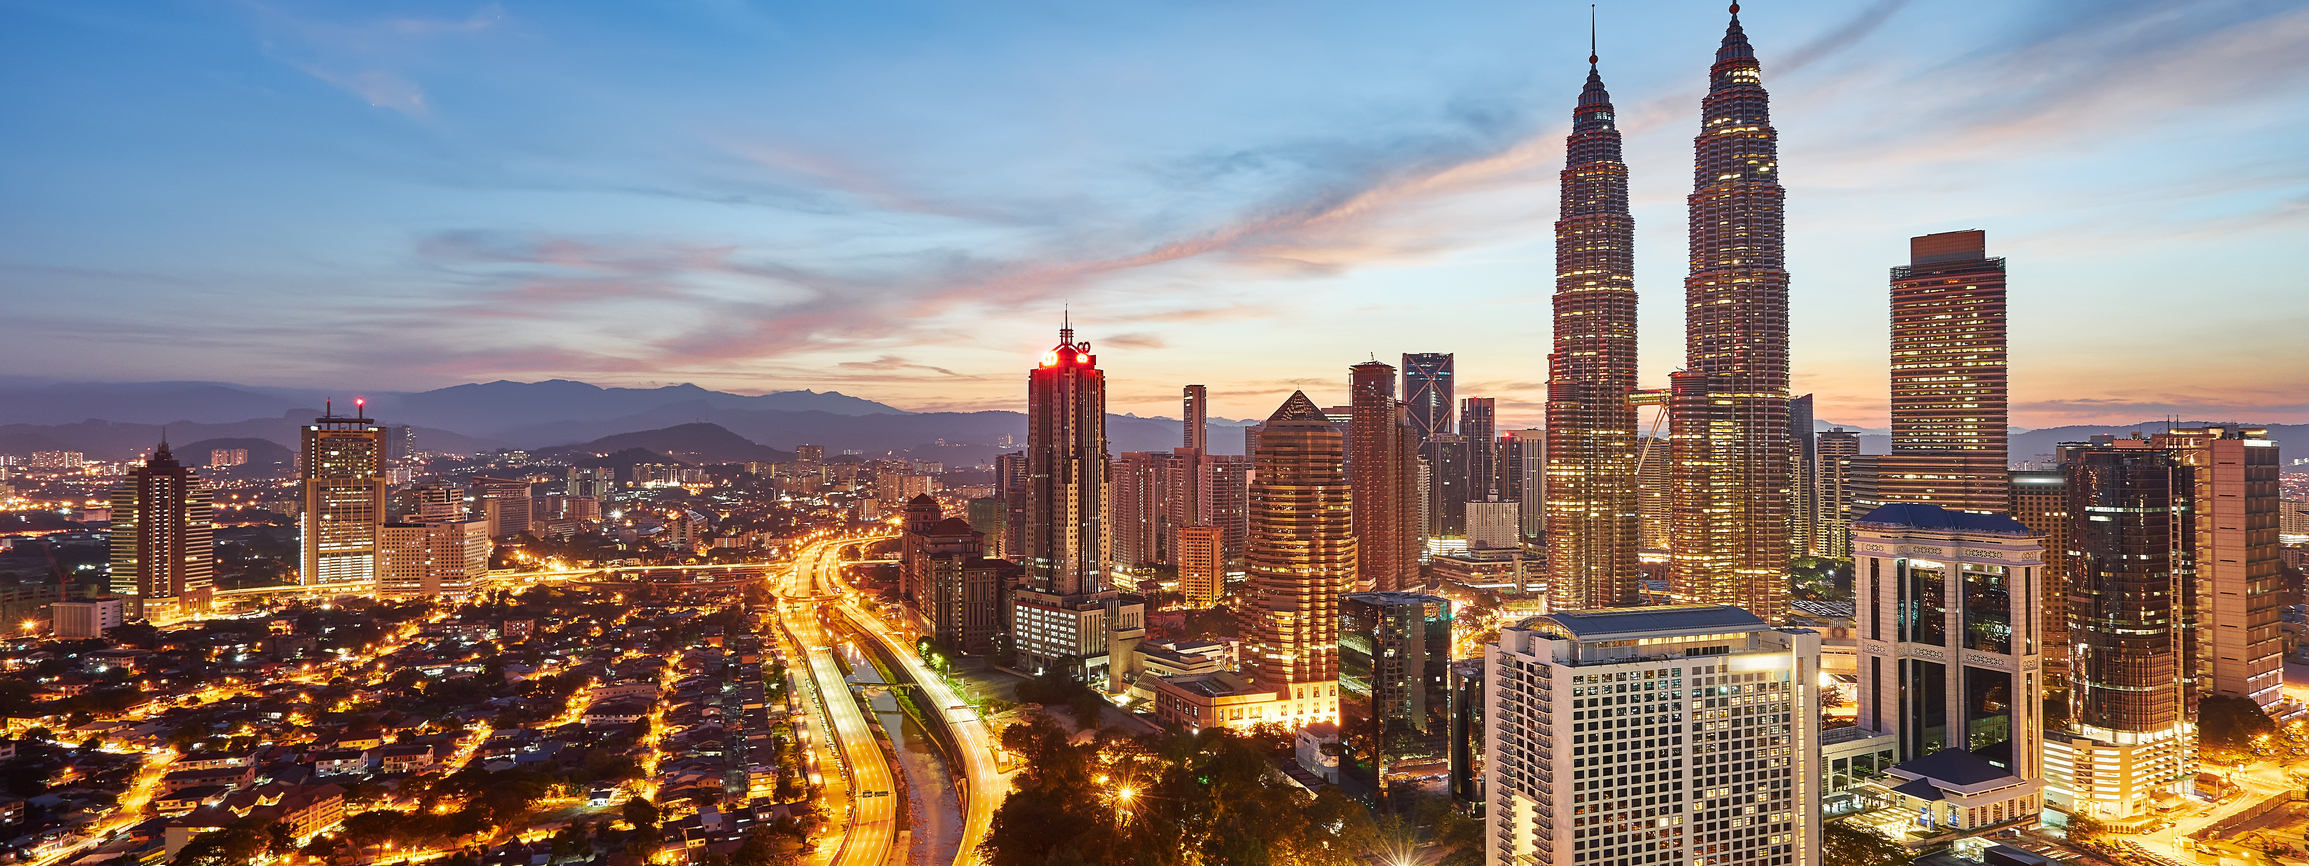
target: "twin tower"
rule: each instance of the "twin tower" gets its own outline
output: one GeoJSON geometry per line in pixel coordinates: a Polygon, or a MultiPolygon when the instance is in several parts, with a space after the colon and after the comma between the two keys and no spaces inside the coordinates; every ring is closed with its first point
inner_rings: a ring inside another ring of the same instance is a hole
{"type": "Polygon", "coordinates": [[[1595,57],[1577,105],[1563,173],[1546,416],[1546,525],[1553,608],[1568,611],[1639,603],[1637,466],[1663,460],[1669,467],[1671,586],[1679,601],[1740,606],[1770,623],[1786,617],[1790,503],[1788,281],[1784,257],[1784,196],[1760,66],[1737,17],[1737,4],[1713,64],[1695,148],[1693,190],[1688,199],[1690,269],[1685,279],[1687,360],[1663,391],[1637,389],[1637,297],[1633,280],[1634,237],[1620,130],[1595,57]],[[1664,405],[1670,426],[1666,445],[1637,436],[1637,405],[1664,405]]]}

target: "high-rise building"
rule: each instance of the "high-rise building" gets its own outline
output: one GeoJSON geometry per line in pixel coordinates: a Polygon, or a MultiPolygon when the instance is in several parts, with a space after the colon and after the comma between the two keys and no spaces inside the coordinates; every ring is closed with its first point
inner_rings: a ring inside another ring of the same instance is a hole
{"type": "Polygon", "coordinates": [[[1107,531],[1112,539],[1110,546],[1114,565],[1125,568],[1171,562],[1169,544],[1175,527],[1171,500],[1185,484],[1178,483],[1182,477],[1191,478],[1191,466],[1171,452],[1128,452],[1115,456],[1109,469],[1107,531]]]}
{"type": "Polygon", "coordinates": [[[1460,423],[1460,435],[1467,444],[1467,470],[1466,497],[1469,502],[1485,501],[1499,496],[1501,492],[1496,483],[1496,398],[1470,397],[1462,400],[1460,423]]]}
{"type": "Polygon", "coordinates": [[[1062,328],[1059,344],[1044,354],[1040,365],[1029,374],[1029,435],[1026,453],[1027,497],[1025,565],[1028,583],[1037,589],[1063,595],[1095,593],[1106,589],[1107,537],[1104,527],[1106,495],[1105,379],[1087,342],[1075,342],[1072,327],[1062,328]]]}
{"type": "Polygon", "coordinates": [[[1225,557],[1229,563],[1241,560],[1246,554],[1248,541],[1249,491],[1252,464],[1249,455],[1233,456],[1206,455],[1203,500],[1207,524],[1220,527],[1224,531],[1225,557]]]}
{"type": "Polygon", "coordinates": [[[1402,590],[1418,584],[1423,527],[1419,517],[1418,436],[1402,403],[1394,399],[1395,369],[1375,360],[1350,367],[1352,454],[1348,465],[1352,490],[1359,582],[1380,590],[1402,590]]]}
{"type": "MultiPolygon", "coordinates": [[[[2069,505],[2065,474],[2059,471],[2012,471],[2010,478],[2008,515],[2043,538],[2043,564],[2039,572],[2040,634],[2046,647],[2068,647],[2067,600],[2070,570],[2069,505]]],[[[2065,688],[2069,654],[2063,650],[2043,653],[2047,692],[2065,688]]]]}
{"type": "Polygon", "coordinates": [[[1184,386],[1182,399],[1183,447],[1198,454],[1208,453],[1208,396],[1206,386],[1197,384],[1184,386]]]}
{"type": "Polygon", "coordinates": [[[2171,429],[2152,438],[2192,471],[2193,549],[2199,594],[2197,634],[2206,694],[2251,699],[2272,717],[2282,716],[2275,708],[2283,700],[2282,567],[2278,542],[2280,452],[2264,428],[2227,426],[2171,429]]]}
{"type": "Polygon", "coordinates": [[[811,444],[799,444],[795,448],[796,462],[813,465],[824,463],[824,446],[811,444]]]}
{"type": "Polygon", "coordinates": [[[1776,143],[1759,64],[1735,13],[1712,66],[1710,91],[1704,99],[1702,129],[1695,141],[1695,190],[1688,199],[1690,273],[1686,280],[1686,368],[1670,376],[1669,415],[1673,453],[1671,581],[1678,599],[1739,606],[1772,623],[1784,620],[1788,604],[1789,449],[1786,442],[1789,389],[1788,275],[1784,265],[1784,191],[1778,180],[1776,143]]]}
{"type": "MultiPolygon", "coordinates": [[[[511,537],[530,530],[532,521],[529,484],[526,480],[476,477],[470,485],[480,515],[488,521],[490,536],[498,538],[511,537]]],[[[883,503],[904,501],[884,498],[883,503]]]]}
{"type": "Polygon", "coordinates": [[[2145,440],[2131,439],[2100,445],[2067,448],[2063,467],[2069,498],[2072,591],[2068,599],[2069,683],[2067,718],[2045,741],[2049,803],[2073,815],[2103,820],[2147,813],[2160,799],[2191,794],[2197,770],[2195,710],[2198,696],[2198,581],[2193,540],[2196,536],[2193,471],[2171,453],[2145,440]]]}
{"type": "Polygon", "coordinates": [[[1681,605],[1555,613],[1502,629],[1499,642],[1487,646],[1484,677],[1485,866],[1820,866],[1819,634],[1807,629],[1776,630],[1744,610],[1727,606],[1681,605]]]}
{"type": "Polygon", "coordinates": [[[2032,827],[2044,804],[2042,643],[2039,631],[2043,552],[2041,535],[2006,515],[1966,512],[1920,503],[1886,505],[1854,521],[1856,628],[1859,638],[1857,727],[1891,738],[1898,761],[1887,774],[1910,782],[1893,788],[1924,827],[1968,832],[2021,821],[2032,827]]]}
{"type": "Polygon", "coordinates": [[[1025,521],[1027,517],[1030,486],[1025,453],[1021,451],[997,455],[994,462],[996,495],[1005,500],[1007,513],[1002,547],[1007,557],[1022,564],[1027,536],[1025,521]]]}
{"type": "Polygon", "coordinates": [[[1792,553],[1816,555],[1819,532],[1818,484],[1819,478],[1813,395],[1807,394],[1790,400],[1788,427],[1788,441],[1790,449],[1790,548],[1792,553]]]}
{"type": "Polygon", "coordinates": [[[107,632],[124,624],[128,599],[116,596],[55,602],[50,605],[53,633],[57,640],[85,640],[101,638],[107,632]]]}
{"type": "Polygon", "coordinates": [[[2007,383],[2004,261],[1985,256],[1985,233],[1977,230],[1933,234],[1911,238],[1911,264],[1892,269],[1891,394],[1892,451],[1878,460],[1878,490],[1884,502],[1925,502],[1962,510],[1997,514],[2007,505],[2007,383]]]}
{"type": "Polygon", "coordinates": [[[456,600],[471,597],[486,573],[494,549],[486,517],[469,517],[461,513],[429,515],[405,515],[402,520],[384,523],[380,528],[377,563],[379,596],[389,598],[434,598],[456,600]]]}
{"type": "Polygon", "coordinates": [[[366,401],[356,403],[356,417],[335,416],[332,411],[301,428],[300,477],[301,583],[313,586],[374,586],[377,579],[378,544],[385,515],[384,428],[361,416],[366,401]]]}
{"type": "Polygon", "coordinates": [[[141,466],[131,466],[126,480],[111,492],[110,591],[124,600],[125,616],[168,622],[208,608],[215,571],[213,506],[210,492],[196,472],[175,459],[165,440],[141,466]]]}
{"type": "Polygon", "coordinates": [[[1438,434],[1428,438],[1422,448],[1422,455],[1428,470],[1426,481],[1426,535],[1432,538],[1464,538],[1466,531],[1466,506],[1469,501],[1468,489],[1469,473],[1468,468],[1470,445],[1466,438],[1457,434],[1438,434]]]}
{"type": "Polygon", "coordinates": [[[1636,413],[1627,396],[1636,387],[1637,299],[1633,278],[1633,221],[1629,211],[1628,178],[1615,111],[1591,51],[1589,74],[1575,109],[1560,185],[1559,219],[1555,225],[1556,275],[1553,303],[1554,334],[1548,374],[1545,523],[1551,602],[1560,610],[1633,604],[1639,599],[1640,508],[1638,501],[1636,413]]]}
{"type": "Polygon", "coordinates": [[[1224,591],[1226,564],[1223,529],[1216,526],[1183,527],[1177,532],[1179,589],[1188,607],[1205,608],[1213,606],[1224,591]]]}
{"type": "Polygon", "coordinates": [[[1504,487],[1512,492],[1502,497],[1518,502],[1521,535],[1527,540],[1538,540],[1545,536],[1546,510],[1546,436],[1544,428],[1529,428],[1507,432],[1501,442],[1501,474],[1504,487]]]}
{"type": "Polygon", "coordinates": [[[1000,593],[1005,575],[1015,566],[1005,561],[982,558],[984,536],[962,518],[944,518],[908,533],[914,544],[911,559],[905,564],[916,595],[912,607],[925,635],[949,652],[976,655],[994,653],[999,629],[1000,593]]]}
{"type": "Polygon", "coordinates": [[[1060,330],[1060,340],[1029,374],[1028,440],[1025,454],[1021,552],[1024,582],[1010,598],[1010,637],[1020,665],[1033,673],[1060,664],[1115,689],[1127,684],[1113,665],[1127,666],[1128,658],[1144,631],[1144,607],[1141,599],[1116,595],[1107,585],[1111,538],[1106,531],[1108,453],[1105,434],[1105,380],[1087,341],[1077,343],[1070,325],[1060,330]]]}
{"type": "Polygon", "coordinates": [[[1450,353],[1406,353],[1402,357],[1403,395],[1417,438],[1423,444],[1435,436],[1455,432],[1453,413],[1455,407],[1454,356],[1450,353]]]}
{"type": "Polygon", "coordinates": [[[1860,442],[1858,433],[1835,428],[1815,434],[1817,467],[1813,498],[1818,517],[1813,553],[1823,557],[1846,558],[1851,557],[1851,530],[1853,495],[1851,480],[1853,462],[1860,457],[1860,442]]]}
{"type": "Polygon", "coordinates": [[[974,529],[984,535],[985,557],[995,559],[1008,559],[1011,552],[1004,546],[1007,542],[1009,511],[1007,501],[999,496],[970,499],[967,506],[967,520],[974,529]]]}
{"type": "Polygon", "coordinates": [[[1245,662],[1258,686],[1276,694],[1284,723],[1294,727],[1337,720],[1339,595],[1354,588],[1357,551],[1341,436],[1318,407],[1302,393],[1296,392],[1267,420],[1251,494],[1249,577],[1257,597],[1253,635],[1244,650],[1245,662]]]}
{"type": "Polygon", "coordinates": [[[1341,774],[1355,792],[1385,803],[1392,787],[1407,779],[1435,775],[1449,760],[1452,605],[1442,597],[1404,592],[1370,592],[1341,595],[1338,634],[1341,774]]]}

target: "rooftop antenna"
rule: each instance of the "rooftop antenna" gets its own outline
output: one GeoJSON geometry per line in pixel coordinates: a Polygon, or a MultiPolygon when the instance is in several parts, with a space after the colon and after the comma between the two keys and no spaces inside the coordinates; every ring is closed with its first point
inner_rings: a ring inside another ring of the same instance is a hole
{"type": "Polygon", "coordinates": [[[1596,4],[1591,4],[1591,53],[1589,58],[1591,66],[1591,70],[1594,69],[1599,59],[1597,48],[1596,29],[1596,4]]]}

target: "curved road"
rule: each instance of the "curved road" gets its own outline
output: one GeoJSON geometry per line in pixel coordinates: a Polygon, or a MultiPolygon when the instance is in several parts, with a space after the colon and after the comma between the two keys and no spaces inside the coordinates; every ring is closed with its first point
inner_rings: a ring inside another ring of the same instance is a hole
{"type": "Polygon", "coordinates": [[[805,657],[809,678],[820,713],[817,728],[830,734],[845,773],[852,814],[834,862],[838,866],[883,866],[891,859],[897,828],[893,768],[873,734],[833,655],[831,643],[818,621],[822,600],[816,591],[825,571],[838,568],[839,549],[858,542],[836,542],[815,544],[797,557],[792,578],[781,591],[780,618],[805,657]]]}
{"type": "Polygon", "coordinates": [[[1010,786],[994,761],[996,750],[993,735],[976,711],[948,687],[945,680],[923,664],[915,647],[916,636],[910,624],[893,625],[870,611],[862,602],[863,595],[841,581],[839,547],[894,537],[883,535],[856,540],[815,544],[797,559],[798,570],[809,570],[815,591],[840,599],[834,608],[846,618],[853,629],[876,640],[917,685],[926,712],[941,713],[957,742],[964,775],[963,831],[955,862],[959,866],[973,866],[981,861],[977,850],[988,834],[992,817],[1010,786]]]}

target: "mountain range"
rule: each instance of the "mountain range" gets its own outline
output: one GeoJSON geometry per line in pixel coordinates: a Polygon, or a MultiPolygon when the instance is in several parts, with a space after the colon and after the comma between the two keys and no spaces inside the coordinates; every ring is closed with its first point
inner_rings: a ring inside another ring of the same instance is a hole
{"type": "MultiPolygon", "coordinates": [[[[368,395],[367,415],[385,425],[414,427],[417,449],[448,453],[475,453],[504,448],[598,454],[641,448],[696,462],[791,459],[792,448],[803,443],[870,454],[933,448],[942,441],[954,457],[981,459],[1004,434],[1022,443],[1027,421],[1021,412],[912,412],[837,392],[791,391],[745,396],[686,384],[652,388],[606,388],[566,379],[531,383],[499,381],[416,392],[381,392],[368,395]]],[[[38,450],[78,450],[95,459],[125,459],[148,451],[165,433],[172,442],[197,444],[211,439],[262,440],[291,450],[298,446],[297,428],[320,414],[327,399],[321,392],[206,382],[91,383],[0,377],[0,454],[26,454],[38,450]]],[[[1180,445],[1181,431],[1175,419],[1111,414],[1107,417],[1110,451],[1163,451],[1180,445]]],[[[2165,421],[2113,426],[2081,425],[2014,432],[2009,453],[2020,461],[2053,451],[2053,445],[2101,434],[2154,433],[2165,421]]],[[[1209,441],[1214,454],[1241,454],[1243,423],[1212,418],[1209,441]]],[[[2268,425],[2271,437],[2293,455],[2309,455],[2309,425],[2268,425]]],[[[1882,454],[1889,448],[1882,431],[1861,429],[1863,454],[1882,454]]],[[[272,458],[279,453],[252,447],[252,462],[272,458]]],[[[206,450],[182,458],[205,463],[206,450]]]]}

